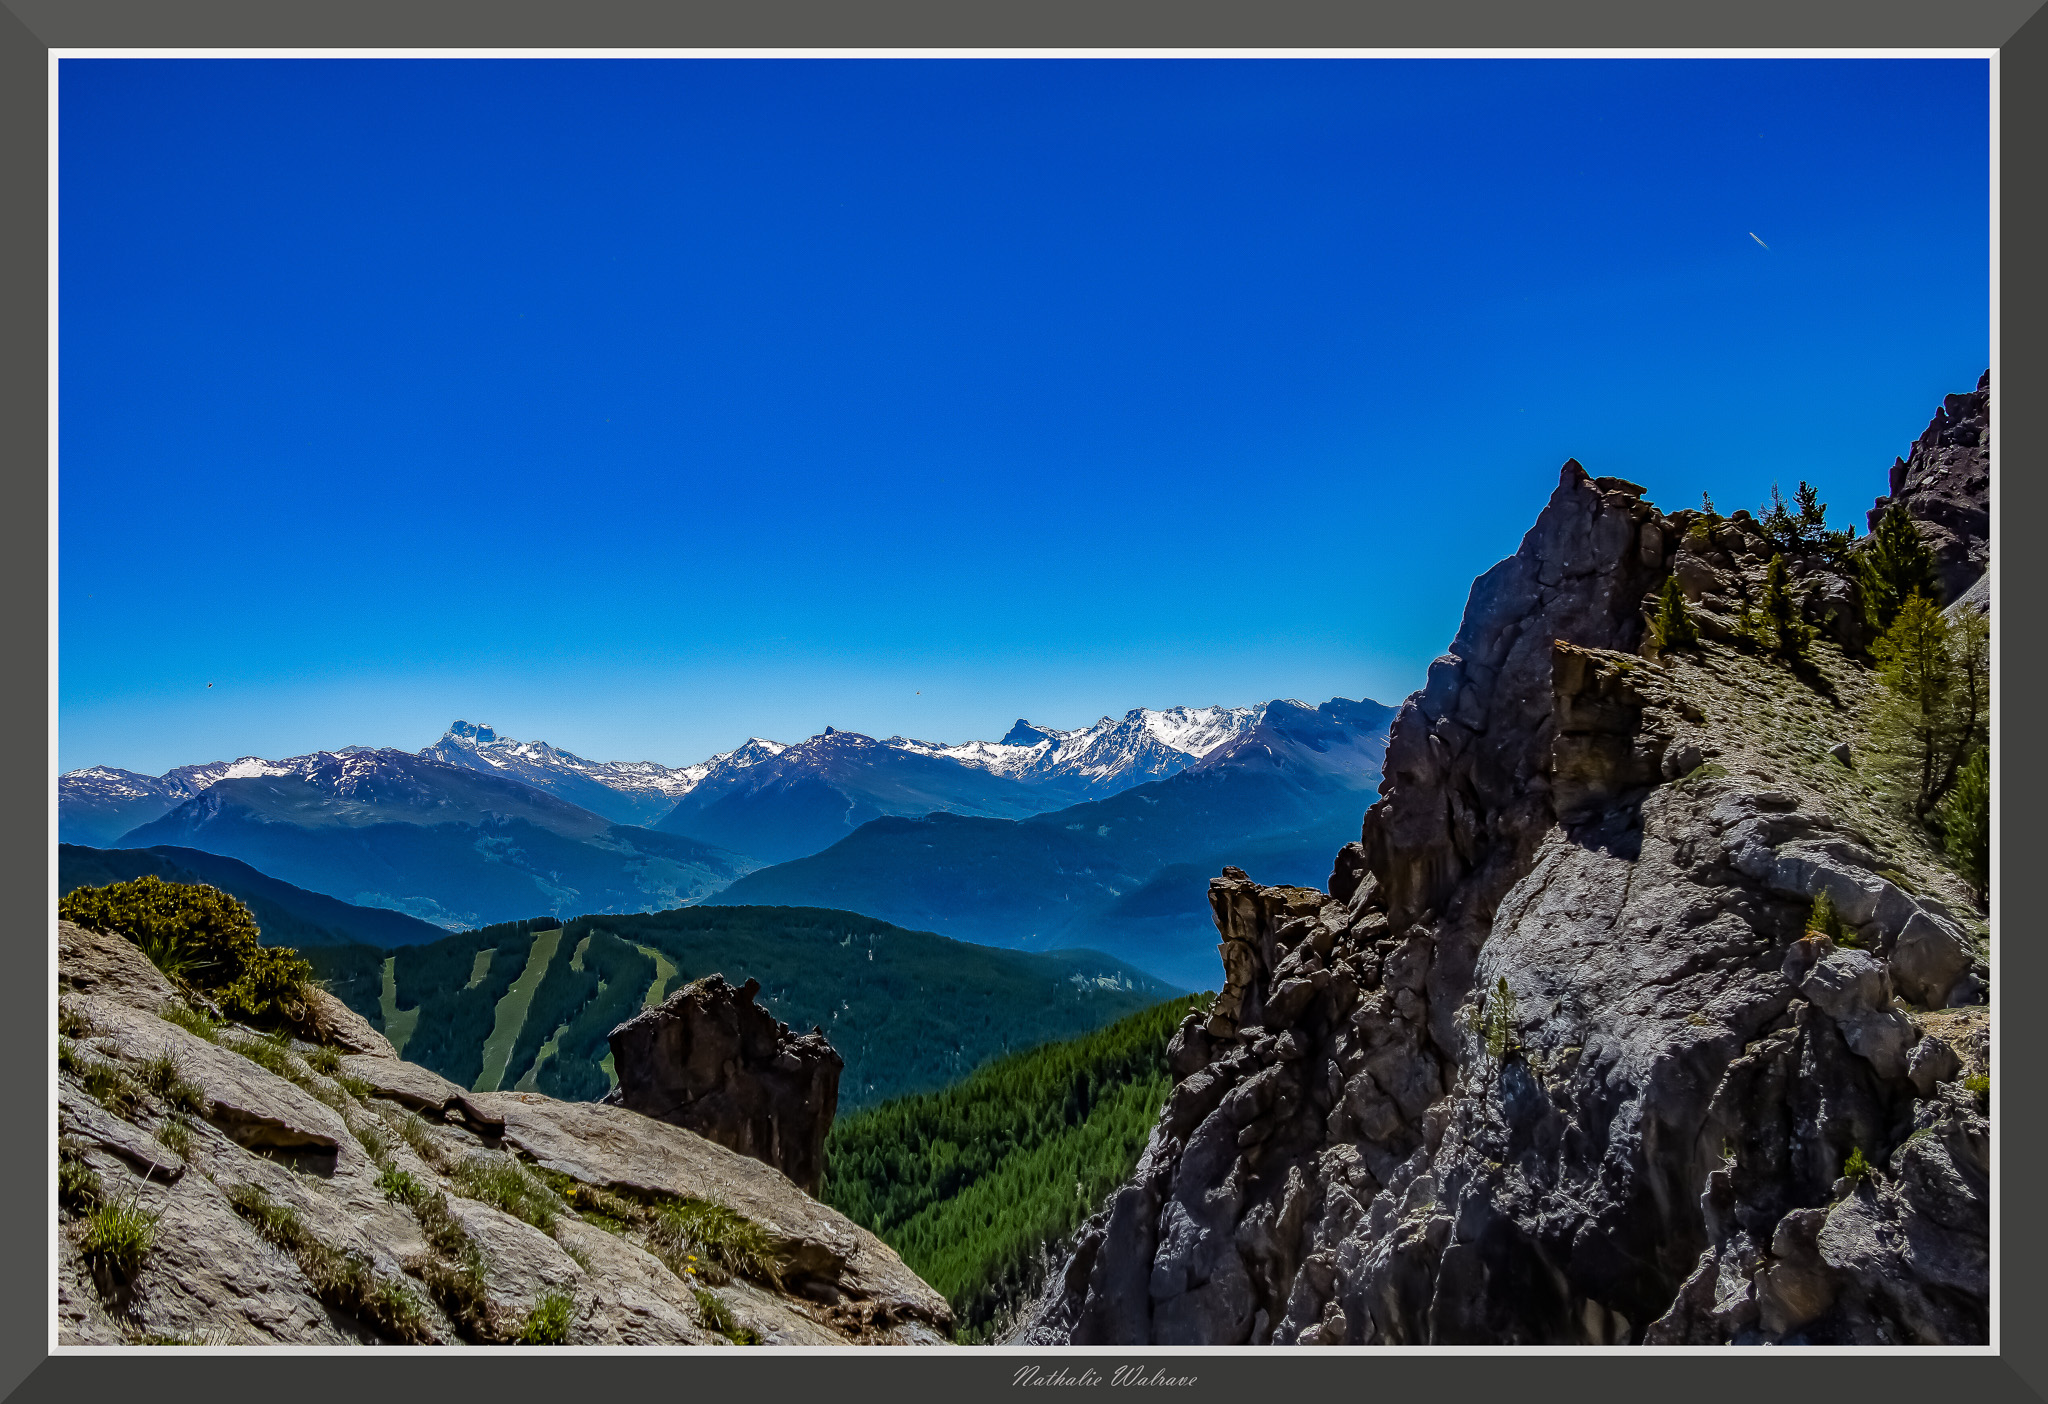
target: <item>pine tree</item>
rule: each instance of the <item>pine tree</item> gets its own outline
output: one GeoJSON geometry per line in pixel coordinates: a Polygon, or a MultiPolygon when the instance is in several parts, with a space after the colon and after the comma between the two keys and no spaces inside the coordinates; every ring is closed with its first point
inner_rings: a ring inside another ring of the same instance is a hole
{"type": "Polygon", "coordinates": [[[1988,629],[1982,617],[1971,617],[1952,629],[1936,606],[1917,591],[1907,598],[1891,628],[1871,651],[1887,693],[1872,727],[1880,750],[1900,779],[1909,810],[1924,820],[1952,788],[1962,767],[1982,739],[1988,714],[1988,629]]]}
{"type": "Polygon", "coordinates": [[[1760,610],[1770,629],[1775,650],[1788,661],[1803,658],[1816,630],[1799,619],[1799,606],[1789,587],[1783,555],[1774,555],[1767,569],[1760,610]]]}
{"type": "Polygon", "coordinates": [[[1979,746],[1960,769],[1954,786],[1939,809],[1944,832],[1944,845],[1954,867],[1984,901],[1989,897],[1990,809],[1991,789],[1987,747],[1979,746]]]}
{"type": "Polygon", "coordinates": [[[1667,576],[1661,591],[1656,612],[1651,622],[1652,638],[1660,651],[1693,646],[1697,643],[1698,630],[1686,607],[1683,594],[1674,576],[1667,576]]]}
{"type": "Polygon", "coordinates": [[[1904,506],[1895,503],[1886,510],[1855,560],[1866,613],[1880,631],[1890,630],[1909,597],[1916,593],[1934,601],[1938,592],[1933,558],[1904,506]]]}

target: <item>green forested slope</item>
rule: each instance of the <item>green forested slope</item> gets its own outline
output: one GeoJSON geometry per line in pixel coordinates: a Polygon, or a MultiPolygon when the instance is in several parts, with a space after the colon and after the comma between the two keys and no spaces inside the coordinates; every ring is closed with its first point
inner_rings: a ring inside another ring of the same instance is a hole
{"type": "Polygon", "coordinates": [[[1168,1000],[1083,1037],[1002,1058],[943,1091],[902,1098],[838,1120],[828,1137],[825,1201],[883,1238],[954,1306],[963,1340],[987,1340],[1042,1286],[1047,1246],[1067,1237],[1133,1170],[1172,1084],[1164,1055],[1172,1033],[1190,1007],[1206,1007],[1208,995],[1168,1000]]]}
{"type": "Polygon", "coordinates": [[[1033,954],[974,946],[845,912],[796,908],[698,907],[644,915],[579,917],[564,923],[536,984],[522,984],[538,933],[557,927],[552,917],[510,923],[392,952],[359,945],[310,949],[305,953],[330,989],[388,1034],[412,1025],[404,1055],[468,1087],[484,1074],[486,1043],[510,1047],[496,1086],[526,1086],[570,1101],[599,1098],[613,1082],[605,1063],[610,1029],[681,984],[717,972],[735,984],[758,979],[760,1006],[799,1030],[822,1026],[845,1061],[839,1104],[841,1114],[893,1097],[944,1087],[997,1055],[1094,1030],[1170,994],[1172,989],[1094,951],[1033,954]],[[387,1029],[383,998],[387,958],[392,964],[395,1024],[387,1029]]]}

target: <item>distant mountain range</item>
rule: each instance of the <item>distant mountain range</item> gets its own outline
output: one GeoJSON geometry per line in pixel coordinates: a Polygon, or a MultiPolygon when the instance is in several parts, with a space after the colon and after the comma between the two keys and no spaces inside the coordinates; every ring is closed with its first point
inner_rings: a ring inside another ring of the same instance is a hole
{"type": "Polygon", "coordinates": [[[876,819],[820,853],[752,872],[708,899],[707,903],[841,907],[963,940],[1028,949],[1083,947],[1101,950],[1189,989],[1215,983],[1217,967],[1206,882],[1227,863],[1249,868],[1265,883],[1323,883],[1331,851],[1354,839],[1380,777],[1380,759],[1393,708],[1339,699],[1314,709],[1298,703],[1270,703],[1253,728],[1169,778],[1019,821],[946,813],[876,819]]]}
{"type": "Polygon", "coordinates": [[[515,740],[462,720],[420,753],[354,746],[276,761],[253,757],[179,768],[157,778],[99,766],[59,777],[60,838],[90,848],[181,849],[232,857],[283,884],[361,907],[394,909],[449,930],[533,916],[645,912],[711,901],[843,907],[969,939],[1027,948],[1085,944],[1109,950],[1186,988],[1202,988],[1213,956],[1202,892],[1222,862],[1259,862],[1262,881],[1318,880],[1334,834],[1349,838],[1372,795],[1392,708],[1340,699],[1315,707],[1287,700],[1246,707],[1142,709],[1065,731],[1018,721],[1000,741],[952,745],[828,729],[795,745],[759,738],[691,766],[592,761],[544,742],[515,740]]]}
{"type": "Polygon", "coordinates": [[[557,914],[638,912],[679,907],[706,897],[759,863],[685,837],[619,824],[520,782],[396,750],[323,753],[292,773],[227,778],[121,839],[122,847],[180,846],[234,857],[286,882],[360,905],[392,908],[453,929],[552,911],[557,914]]]}
{"type": "MultiPolygon", "coordinates": [[[[833,728],[794,746],[761,737],[692,765],[671,768],[653,761],[595,762],[546,743],[501,737],[493,728],[460,720],[418,757],[518,781],[620,824],[653,826],[676,814],[680,801],[701,787],[706,791],[670,831],[690,833],[691,817],[747,785],[747,771],[795,752],[774,774],[754,786],[772,790],[808,773],[845,785],[851,808],[883,813],[921,813],[961,806],[956,812],[1037,813],[1171,775],[1254,728],[1266,707],[1133,709],[1119,720],[1105,716],[1092,726],[1060,731],[1019,719],[1001,741],[950,745],[892,737],[878,742],[833,728]],[[876,774],[878,767],[902,760],[908,778],[876,774]],[[935,779],[949,769],[980,773],[988,784],[961,777],[935,779]],[[852,758],[856,742],[882,751],[861,761],[852,758]]],[[[331,765],[331,757],[390,752],[351,746],[277,761],[257,757],[182,766],[156,777],[111,767],[89,767],[59,777],[59,841],[102,847],[197,796],[221,780],[304,774],[331,765]]]]}

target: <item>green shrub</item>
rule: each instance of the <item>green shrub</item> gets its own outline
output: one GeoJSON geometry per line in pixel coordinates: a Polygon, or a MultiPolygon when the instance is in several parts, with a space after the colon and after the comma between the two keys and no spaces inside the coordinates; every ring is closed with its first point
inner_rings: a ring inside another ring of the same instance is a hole
{"type": "Polygon", "coordinates": [[[1963,1085],[1966,1090],[1976,1096],[1988,1106],[1990,1091],[1990,1079],[1987,1073],[1963,1078],[1963,1085]]]}
{"type": "Polygon", "coordinates": [[[98,1032],[96,1025],[83,1013],[71,1008],[61,1008],[58,1017],[58,1029],[60,1036],[72,1038],[85,1038],[90,1037],[98,1032]]]}
{"type": "Polygon", "coordinates": [[[1800,618],[1799,606],[1790,589],[1786,564],[1783,555],[1774,555],[1767,568],[1760,608],[1763,619],[1770,629],[1773,648],[1780,656],[1790,662],[1804,659],[1816,632],[1800,618]]]}
{"type": "Polygon", "coordinates": [[[1664,650],[1691,647],[1697,644],[1698,630],[1687,609],[1682,591],[1674,575],[1666,577],[1651,624],[1651,634],[1657,649],[1664,650]]]}
{"type": "Polygon", "coordinates": [[[1989,901],[1990,817],[1991,785],[1987,748],[1979,746],[1958,772],[1953,788],[1938,809],[1946,851],[1954,868],[1982,900],[1989,901]]]}
{"type": "Polygon", "coordinates": [[[211,886],[167,883],[151,874],[127,882],[73,889],[59,900],[59,916],[95,930],[120,935],[137,945],[162,972],[187,987],[209,993],[230,1017],[265,1022],[301,1022],[305,1017],[305,985],[312,967],[289,948],[260,946],[258,927],[246,906],[211,886]]]}
{"type": "Polygon", "coordinates": [[[132,1277],[153,1245],[159,1214],[140,1210],[138,1200],[126,1202],[102,1202],[86,1216],[85,1229],[78,1246],[85,1259],[96,1267],[103,1267],[122,1278],[132,1277]]]}
{"type": "Polygon", "coordinates": [[[528,1314],[515,1343],[525,1345],[560,1345],[566,1343],[575,1308],[575,1298],[566,1292],[548,1291],[539,1297],[528,1314]]]}
{"type": "Polygon", "coordinates": [[[1496,988],[1487,1002],[1484,1015],[1485,1045],[1489,1057],[1499,1062],[1517,1046],[1515,1030],[1516,1002],[1505,976],[1498,977],[1496,988]]]}
{"type": "Polygon", "coordinates": [[[1865,1157],[1860,1147],[1854,1147],[1843,1167],[1843,1177],[1853,1180],[1861,1180],[1870,1175],[1872,1167],[1865,1157]]]}
{"type": "Polygon", "coordinates": [[[1932,601],[1939,595],[1934,560],[1903,504],[1889,506],[1856,556],[1856,568],[1866,614],[1880,632],[1890,630],[1907,601],[1916,593],[1932,601]]]}

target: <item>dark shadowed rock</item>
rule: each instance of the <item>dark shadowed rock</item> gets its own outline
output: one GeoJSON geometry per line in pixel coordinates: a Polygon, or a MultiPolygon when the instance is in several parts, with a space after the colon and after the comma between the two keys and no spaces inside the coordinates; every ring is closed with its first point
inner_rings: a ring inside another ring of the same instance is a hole
{"type": "Polygon", "coordinates": [[[666,1001],[614,1029],[609,1036],[619,1084],[605,1101],[690,1130],[779,1170],[805,1191],[815,1192],[823,1180],[825,1139],[835,1113],[843,1061],[820,1030],[800,1036],[753,1003],[760,985],[752,978],[736,989],[716,974],[676,990],[666,1001]]]}

